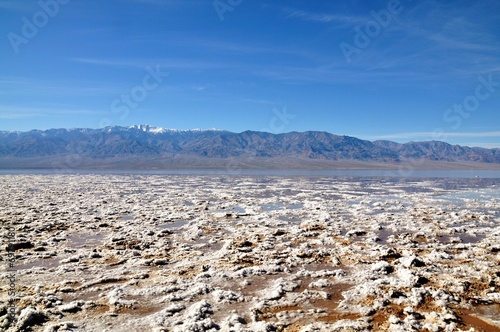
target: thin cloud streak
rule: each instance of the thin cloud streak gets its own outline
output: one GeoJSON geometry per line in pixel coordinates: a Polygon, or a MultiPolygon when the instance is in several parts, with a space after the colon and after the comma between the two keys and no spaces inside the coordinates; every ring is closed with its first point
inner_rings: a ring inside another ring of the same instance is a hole
{"type": "Polygon", "coordinates": [[[286,15],[286,18],[294,18],[321,23],[340,23],[346,26],[353,25],[357,24],[366,20],[366,17],[342,15],[308,12],[303,10],[299,10],[288,8],[284,8],[283,11],[286,15]]]}
{"type": "Polygon", "coordinates": [[[281,105],[282,103],[277,102],[269,100],[263,99],[254,99],[249,98],[245,99],[242,99],[241,102],[244,103],[262,104],[267,105],[281,105]]]}
{"type": "Polygon", "coordinates": [[[198,0],[124,0],[124,2],[141,4],[145,4],[159,6],[168,6],[185,5],[189,5],[204,4],[205,2],[198,0]]]}
{"type": "Polygon", "coordinates": [[[500,143],[487,143],[479,142],[481,143],[475,142],[470,142],[472,143],[468,143],[465,145],[472,147],[478,147],[492,149],[496,149],[500,148],[500,143]]]}
{"type": "Polygon", "coordinates": [[[89,82],[69,81],[50,81],[20,77],[9,77],[7,78],[0,78],[0,95],[5,96],[23,96],[27,95],[48,97],[47,96],[63,97],[72,96],[92,96],[116,94],[123,90],[118,86],[113,86],[110,84],[89,82]]]}
{"type": "Polygon", "coordinates": [[[24,107],[22,107],[8,105],[0,105],[0,119],[19,119],[41,117],[48,117],[66,115],[101,115],[106,113],[102,112],[84,109],[77,109],[63,108],[59,109],[51,108],[24,107]]]}
{"type": "Polygon", "coordinates": [[[500,131],[491,131],[489,132],[431,132],[421,132],[403,133],[399,133],[387,135],[371,136],[363,136],[364,138],[372,140],[380,140],[403,139],[407,139],[424,138],[436,140],[439,140],[439,138],[469,138],[474,137],[479,138],[483,138],[500,137],[500,131]]]}
{"type": "Polygon", "coordinates": [[[174,59],[159,58],[127,60],[100,59],[92,58],[71,58],[67,60],[77,62],[98,65],[116,67],[124,67],[147,68],[145,67],[159,64],[162,69],[167,71],[173,69],[221,69],[234,67],[238,64],[232,64],[217,62],[172,58],[174,59]]]}
{"type": "Polygon", "coordinates": [[[89,58],[71,58],[67,60],[83,63],[97,65],[111,66],[124,67],[144,67],[143,63],[129,61],[117,60],[108,60],[89,58]]]}

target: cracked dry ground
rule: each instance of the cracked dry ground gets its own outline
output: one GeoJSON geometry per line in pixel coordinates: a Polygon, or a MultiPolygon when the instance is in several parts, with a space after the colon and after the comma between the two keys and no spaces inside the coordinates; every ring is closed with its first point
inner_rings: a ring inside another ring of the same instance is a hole
{"type": "Polygon", "coordinates": [[[0,177],[2,235],[5,240],[8,227],[15,229],[16,322],[8,320],[7,245],[2,248],[2,279],[0,283],[0,324],[3,331],[320,331],[500,331],[500,270],[499,266],[500,234],[499,221],[500,191],[496,180],[353,178],[259,176],[117,175],[4,175],[0,177]]]}

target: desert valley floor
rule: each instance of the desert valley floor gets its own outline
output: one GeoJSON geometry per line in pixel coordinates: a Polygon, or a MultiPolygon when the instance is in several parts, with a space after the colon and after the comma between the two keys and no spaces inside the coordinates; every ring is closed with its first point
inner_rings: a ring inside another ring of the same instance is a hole
{"type": "Polygon", "coordinates": [[[438,179],[277,176],[66,174],[42,175],[0,175],[0,213],[2,241],[0,293],[0,331],[15,331],[310,331],[500,331],[500,181],[484,179],[438,179]],[[8,251],[15,252],[13,267],[9,267],[8,251]]]}

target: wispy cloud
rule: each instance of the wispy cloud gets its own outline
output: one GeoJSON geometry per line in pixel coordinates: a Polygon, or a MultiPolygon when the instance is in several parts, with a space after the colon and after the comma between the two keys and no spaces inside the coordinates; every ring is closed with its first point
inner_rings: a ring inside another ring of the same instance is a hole
{"type": "Polygon", "coordinates": [[[85,109],[59,108],[60,109],[54,108],[24,107],[19,106],[7,105],[0,105],[0,119],[23,119],[41,117],[71,116],[78,115],[101,115],[105,113],[92,110],[85,109]]]}
{"type": "Polygon", "coordinates": [[[433,1],[422,1],[413,6],[404,9],[397,24],[388,26],[407,38],[401,38],[396,48],[403,50],[408,49],[414,50],[419,49],[419,57],[433,59],[432,55],[443,63],[443,56],[449,61],[460,61],[464,64],[468,63],[475,64],[480,62],[477,58],[478,54],[498,54],[498,36],[493,34],[488,26],[493,22],[491,14],[479,20],[471,16],[471,12],[484,12],[483,2],[455,4],[433,1]],[[413,43],[407,44],[407,40],[413,43]]]}
{"type": "Polygon", "coordinates": [[[470,142],[466,144],[468,145],[467,146],[475,147],[490,148],[490,149],[495,148],[500,148],[500,143],[496,143],[478,142],[470,142]]]}
{"type": "Polygon", "coordinates": [[[142,4],[154,5],[159,6],[163,6],[182,5],[188,5],[203,4],[207,3],[202,0],[123,0],[123,2],[142,4]]]}
{"type": "MultiPolygon", "coordinates": [[[[471,16],[471,12],[483,13],[482,3],[474,3],[448,4],[437,1],[423,1],[416,3],[404,3],[400,14],[392,19],[390,24],[381,31],[380,35],[375,36],[368,47],[362,49],[361,54],[355,56],[355,61],[350,65],[363,67],[367,69],[376,68],[383,68],[388,70],[402,68],[410,69],[421,75],[426,75],[431,80],[469,79],[498,66],[499,50],[496,46],[500,41],[497,36],[491,33],[492,16],[488,15],[481,19],[471,16]]],[[[353,39],[356,33],[352,29],[357,26],[361,27],[374,19],[368,11],[365,17],[355,17],[334,15],[330,21],[344,28],[344,24],[350,23],[351,33],[347,32],[341,40],[354,45],[353,39]]],[[[314,18],[299,12],[295,16],[314,18]]]]}
{"type": "Polygon", "coordinates": [[[27,95],[34,96],[41,96],[45,97],[52,96],[58,97],[63,96],[90,96],[111,94],[115,94],[121,91],[120,87],[117,85],[108,84],[101,82],[97,84],[94,82],[86,82],[70,80],[63,81],[49,80],[43,80],[24,77],[0,77],[0,96],[23,96],[27,95]]]}
{"type": "Polygon", "coordinates": [[[67,60],[76,62],[102,66],[119,67],[124,67],[145,68],[148,66],[159,65],[163,70],[168,71],[174,69],[219,69],[233,67],[237,65],[226,62],[217,61],[194,59],[166,58],[134,59],[127,60],[119,59],[109,59],[87,58],[70,58],[67,60]]]}
{"type": "Polygon", "coordinates": [[[257,45],[246,42],[244,43],[205,39],[191,39],[187,41],[180,41],[179,44],[181,44],[185,47],[189,47],[201,49],[205,52],[210,51],[218,53],[222,53],[232,52],[242,54],[254,54],[259,53],[266,54],[286,54],[303,56],[308,53],[303,50],[293,49],[281,47],[274,45],[257,45]]]}
{"type": "Polygon", "coordinates": [[[354,67],[350,68],[335,66],[297,66],[283,66],[276,65],[272,66],[255,66],[250,73],[252,75],[274,80],[289,84],[309,84],[318,83],[322,84],[343,85],[358,84],[362,83],[367,84],[372,83],[378,86],[391,87],[409,86],[416,85],[423,81],[428,80],[428,76],[423,73],[406,68],[376,69],[369,70],[354,67]]]}
{"type": "Polygon", "coordinates": [[[113,60],[99,59],[93,58],[72,58],[68,59],[68,60],[81,63],[97,65],[111,66],[122,67],[145,67],[145,63],[136,61],[118,60],[119,59],[113,60]]]}
{"type": "Polygon", "coordinates": [[[289,8],[282,8],[287,18],[292,18],[301,19],[307,21],[322,23],[334,23],[346,25],[355,25],[366,20],[366,17],[333,14],[325,13],[315,13],[302,10],[293,9],[289,8]]]}
{"type": "Polygon", "coordinates": [[[399,140],[406,139],[430,139],[439,140],[443,138],[491,138],[500,137],[500,131],[489,131],[487,132],[445,132],[441,133],[435,132],[416,132],[398,133],[386,135],[372,136],[364,136],[364,138],[372,140],[391,140],[395,139],[399,140]]]}
{"type": "Polygon", "coordinates": [[[194,85],[190,86],[190,90],[191,89],[195,91],[201,92],[213,87],[213,84],[205,84],[203,85],[194,85]]]}
{"type": "Polygon", "coordinates": [[[241,102],[246,103],[264,104],[267,105],[281,105],[282,103],[277,102],[269,100],[263,99],[259,99],[245,98],[247,99],[242,99],[241,102]]]}

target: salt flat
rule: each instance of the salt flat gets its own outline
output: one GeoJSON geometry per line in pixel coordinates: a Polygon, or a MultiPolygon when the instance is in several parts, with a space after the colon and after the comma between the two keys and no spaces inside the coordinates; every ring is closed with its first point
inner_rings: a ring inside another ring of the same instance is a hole
{"type": "Polygon", "coordinates": [[[191,175],[114,175],[110,174],[36,175],[0,175],[0,216],[3,240],[9,228],[14,230],[15,268],[15,296],[9,295],[7,252],[2,249],[2,279],[0,283],[0,326],[6,331],[299,331],[500,331],[500,189],[498,180],[468,179],[418,179],[388,178],[191,175]],[[9,320],[7,303],[14,297],[16,323],[9,320]]]}

